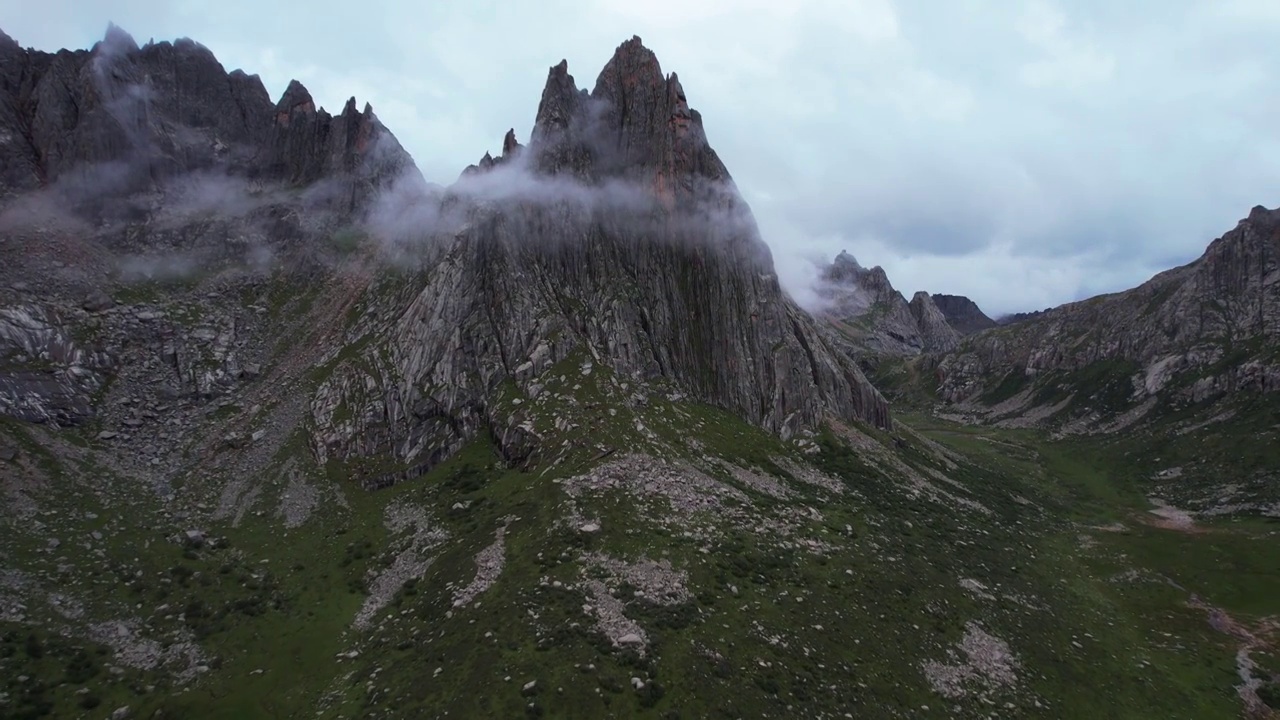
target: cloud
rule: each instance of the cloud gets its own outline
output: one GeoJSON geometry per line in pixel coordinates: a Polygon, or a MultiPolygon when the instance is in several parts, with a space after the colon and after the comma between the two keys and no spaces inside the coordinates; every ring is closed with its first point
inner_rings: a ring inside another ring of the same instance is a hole
{"type": "Polygon", "coordinates": [[[501,165],[490,170],[465,176],[448,189],[449,194],[465,198],[473,203],[505,205],[515,203],[544,206],[557,205],[575,206],[580,209],[611,209],[636,212],[644,211],[654,204],[653,198],[634,185],[621,180],[607,179],[599,184],[586,184],[566,175],[547,175],[535,174],[521,161],[501,165]]]}
{"type": "Polygon", "coordinates": [[[225,219],[233,219],[242,217],[283,198],[285,193],[281,190],[254,191],[246,180],[212,171],[196,171],[169,178],[163,186],[165,200],[161,207],[166,218],[174,218],[174,226],[180,226],[193,216],[210,216],[225,219]]]}
{"type": "Polygon", "coordinates": [[[631,237],[647,237],[657,241],[696,244],[739,253],[746,248],[748,260],[760,261],[759,229],[732,189],[717,181],[695,182],[690,192],[673,199],[656,193],[649,178],[629,172],[630,168],[611,163],[609,154],[614,148],[590,130],[591,112],[585,114],[587,126],[575,125],[567,147],[591,146],[590,176],[581,176],[565,168],[554,173],[539,169],[539,164],[556,154],[554,137],[477,167],[469,167],[457,181],[446,187],[430,184],[415,172],[406,172],[383,189],[371,202],[362,225],[384,250],[384,259],[405,263],[433,255],[447,241],[493,211],[502,210],[502,224],[509,226],[507,235],[520,241],[554,243],[561,237],[573,238],[591,222],[621,228],[631,237]],[[557,229],[549,233],[547,222],[557,229]]]}
{"type": "Polygon", "coordinates": [[[1019,78],[1034,89],[1055,86],[1073,88],[1092,85],[1108,80],[1114,71],[1115,61],[1111,55],[1069,35],[1067,31],[1067,16],[1058,6],[1045,0],[1038,0],[1029,4],[1017,24],[1017,30],[1024,39],[1044,54],[1040,57],[1024,64],[1019,71],[1019,78]]]}
{"type": "Polygon", "coordinates": [[[0,0],[4,29],[21,42],[46,48],[91,46],[111,18],[141,39],[194,35],[230,67],[258,73],[276,97],[292,77],[303,79],[319,103],[335,111],[352,93],[370,101],[432,182],[448,184],[512,128],[527,139],[548,67],[567,57],[580,86],[590,86],[619,41],[639,33],[669,71],[678,71],[690,104],[703,114],[706,133],[755,211],[780,273],[794,295],[805,293],[806,258],[851,249],[865,265],[883,264],[897,287],[970,295],[990,312],[1031,309],[1137,284],[1168,264],[1190,261],[1256,204],[1280,205],[1280,138],[1273,129],[1280,107],[1269,69],[1280,65],[1277,4],[1263,0],[1147,0],[1128,3],[978,0],[942,4],[931,0],[798,0],[791,3],[703,1],[548,0],[544,3],[423,3],[389,0],[374,7],[335,2],[263,4],[246,0],[116,3],[103,0],[0,0]]]}

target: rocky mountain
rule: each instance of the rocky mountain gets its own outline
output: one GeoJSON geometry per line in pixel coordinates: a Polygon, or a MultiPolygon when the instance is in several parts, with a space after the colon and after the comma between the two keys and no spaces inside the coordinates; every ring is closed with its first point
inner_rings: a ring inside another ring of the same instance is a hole
{"type": "Polygon", "coordinates": [[[208,49],[189,39],[140,46],[124,31],[112,25],[104,38],[90,50],[49,53],[21,48],[12,38],[0,32],[0,125],[1,193],[11,195],[31,190],[54,188],[74,203],[163,188],[168,180],[197,171],[214,171],[260,181],[282,181],[297,185],[342,179],[342,189],[334,188],[335,201],[349,211],[381,183],[400,175],[413,162],[367,106],[360,112],[353,97],[337,117],[317,108],[306,88],[294,81],[277,103],[272,103],[259,77],[239,71],[227,73],[208,49]]]}
{"type": "Polygon", "coordinates": [[[1037,317],[1053,308],[1047,308],[1043,310],[1015,313],[1004,315],[996,319],[996,325],[1005,325],[1023,321],[1037,317]]]}
{"type": "Polygon", "coordinates": [[[943,315],[950,326],[962,335],[966,335],[996,326],[997,322],[989,317],[970,299],[964,296],[941,294],[932,294],[931,298],[943,315]]]}
{"type": "MultiPolygon", "coordinates": [[[[138,45],[115,27],[93,49],[47,53],[0,42],[0,584],[0,717],[990,717],[1231,717],[1268,712],[1280,690],[1272,653],[1278,556],[1260,516],[1266,488],[1237,472],[1229,499],[1200,500],[1221,456],[1246,453],[1255,467],[1277,466],[1269,413],[1227,443],[1063,437],[956,422],[957,408],[917,408],[904,424],[859,369],[867,337],[902,356],[881,364],[929,381],[954,378],[994,335],[1022,325],[959,336],[943,308],[922,292],[909,301],[846,255],[828,273],[844,327],[809,317],[780,289],[769,250],[679,82],[636,37],[621,44],[587,90],[560,63],[550,68],[527,146],[512,133],[447,188],[429,186],[369,108],[327,115],[296,82],[273,104],[255,77],[225,69],[195,41],[138,45]],[[1217,514],[1244,520],[1219,533],[1217,514]]],[[[1174,270],[1201,287],[1247,288],[1271,257],[1244,248],[1266,234],[1254,229],[1241,247],[1218,249],[1233,271],[1174,270]]],[[[1177,287],[1157,305],[1181,308],[1177,287]]],[[[1232,300],[1232,323],[1249,314],[1232,300]]]]}
{"type": "Polygon", "coordinates": [[[316,440],[339,455],[357,452],[358,438],[385,436],[390,444],[367,449],[429,467],[484,431],[499,439],[505,457],[517,463],[531,462],[539,441],[526,412],[499,401],[503,385],[514,383],[518,395],[535,401],[545,387],[547,370],[567,360],[602,364],[634,390],[661,386],[729,411],[786,438],[815,429],[828,416],[889,427],[888,406],[852,362],[779,287],[770,254],[723,164],[708,144],[698,113],[690,109],[676,75],[664,76],[653,53],[636,38],[621,44],[588,93],[578,89],[564,62],[550,69],[529,146],[520,146],[509,133],[501,157],[486,156],[443,201],[459,218],[439,245],[440,261],[426,271],[423,290],[388,332],[338,371],[342,379],[324,387],[323,408],[350,407],[356,421],[316,440]],[[466,198],[471,191],[504,199],[475,206],[466,198]],[[389,352],[390,366],[377,361],[389,352]],[[525,184],[542,190],[524,193],[525,184]]]}
{"type": "MultiPolygon", "coordinates": [[[[370,447],[375,453],[393,452],[407,463],[422,456],[442,458],[485,428],[501,437],[524,437],[519,417],[491,418],[488,407],[503,381],[531,385],[547,367],[577,352],[584,352],[638,382],[661,380],[787,436],[820,423],[827,413],[889,425],[886,404],[846,357],[834,351],[809,318],[780,291],[766,247],[725,169],[707,143],[696,111],[689,110],[677,78],[663,76],[653,55],[636,40],[623,45],[587,95],[580,96],[563,64],[552,70],[528,150],[508,136],[501,159],[514,161],[506,176],[473,182],[502,190],[506,183],[562,183],[542,199],[511,196],[508,203],[476,204],[463,188],[446,197],[427,233],[450,232],[434,249],[442,255],[398,326],[370,344],[372,353],[392,352],[392,365],[379,372],[380,391],[369,393],[367,376],[349,376],[355,387],[326,387],[323,403],[350,406],[361,419],[340,437],[319,441],[349,449],[353,435],[387,437],[388,443],[370,447]]],[[[15,182],[14,190],[49,182],[103,163],[125,163],[149,184],[139,189],[168,188],[174,175],[216,169],[231,178],[270,179],[342,199],[336,210],[353,216],[371,193],[403,175],[412,163],[368,109],[356,114],[354,99],[336,119],[318,109],[296,81],[273,107],[256,77],[224,73],[209,51],[190,41],[139,47],[114,27],[92,52],[52,57],[33,51],[14,57],[23,75],[11,87],[15,135],[30,139],[26,161],[34,171],[15,182]],[[52,140],[47,127],[56,113],[68,131],[52,140]]]]}
{"type": "MultiPolygon", "coordinates": [[[[319,109],[297,81],[273,104],[258,77],[224,70],[208,49],[188,39],[138,46],[128,34],[113,25],[92,50],[51,53],[25,49],[0,33],[0,150],[4,171],[0,179],[0,242],[9,261],[0,271],[0,295],[7,304],[0,333],[0,412],[23,420],[75,424],[96,413],[103,390],[129,368],[120,361],[131,347],[152,347],[150,382],[161,385],[161,396],[209,399],[236,384],[257,362],[246,357],[261,353],[245,343],[253,325],[233,303],[187,335],[155,307],[113,312],[116,296],[133,293],[140,281],[219,276],[225,282],[280,266],[303,275],[319,271],[342,249],[330,240],[337,234],[352,238],[374,197],[395,182],[420,176],[407,154],[367,106],[358,112],[353,97],[338,117],[319,109]],[[98,347],[67,334],[78,312],[90,313],[110,340],[98,347]]],[[[211,308],[233,298],[222,292],[209,295],[211,308]]]]}
{"type": "Polygon", "coordinates": [[[1132,290],[1064,305],[999,328],[972,335],[938,365],[941,397],[956,404],[998,396],[1002,412],[1063,413],[1110,421],[1122,412],[1126,426],[1164,403],[1179,406],[1204,403],[1227,396],[1277,392],[1280,383],[1280,212],[1256,207],[1234,229],[1212,242],[1198,261],[1162,273],[1132,290]]]}
{"type": "Polygon", "coordinates": [[[855,354],[862,353],[878,356],[909,356],[927,352],[944,352],[953,348],[960,334],[948,324],[946,318],[928,293],[922,291],[915,294],[910,302],[892,286],[884,270],[878,266],[869,269],[862,267],[852,255],[842,251],[823,272],[818,290],[819,295],[826,304],[821,314],[851,344],[855,354]]]}

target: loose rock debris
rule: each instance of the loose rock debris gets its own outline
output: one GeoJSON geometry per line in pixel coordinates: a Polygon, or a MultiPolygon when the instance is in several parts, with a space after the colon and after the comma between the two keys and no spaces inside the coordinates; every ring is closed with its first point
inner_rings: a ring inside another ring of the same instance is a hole
{"type": "Polygon", "coordinates": [[[949,651],[950,663],[931,661],[924,663],[923,670],[934,691],[948,698],[960,698],[975,694],[984,698],[999,689],[1016,685],[1017,677],[1015,672],[1019,664],[1006,642],[986,632],[976,622],[969,622],[958,649],[949,651]]]}

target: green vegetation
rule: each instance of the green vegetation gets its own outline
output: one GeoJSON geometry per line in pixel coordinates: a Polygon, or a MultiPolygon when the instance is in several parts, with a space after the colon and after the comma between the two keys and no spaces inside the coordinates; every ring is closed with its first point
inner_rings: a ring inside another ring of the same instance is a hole
{"type": "Polygon", "coordinates": [[[983,403],[994,405],[1014,397],[1028,385],[1029,379],[1025,371],[1018,369],[1009,371],[997,385],[979,397],[983,403]]]}
{"type": "Polygon", "coordinates": [[[887,358],[881,360],[868,374],[873,383],[896,409],[904,408],[922,410],[930,407],[938,401],[936,390],[937,383],[931,368],[922,367],[923,363],[901,358],[887,358]]]}
{"type": "MultiPolygon", "coordinates": [[[[652,387],[641,403],[631,382],[578,354],[543,372],[536,395],[507,384],[490,413],[530,424],[540,439],[536,454],[510,467],[486,433],[422,476],[371,494],[358,489],[357,478],[411,467],[386,457],[314,464],[304,425],[286,438],[239,501],[244,509],[202,526],[195,540],[146,493],[103,494],[126,482],[94,461],[92,442],[71,462],[46,448],[55,431],[3,422],[3,437],[54,484],[36,491],[42,534],[0,525],[0,556],[39,587],[23,621],[0,622],[0,692],[12,717],[98,716],[127,705],[137,717],[617,717],[982,717],[1238,717],[1237,637],[1214,628],[1211,607],[1253,630],[1280,611],[1280,523],[1247,514],[1200,522],[1194,533],[1156,526],[1150,496],[1187,508],[1220,484],[1223,467],[1258,476],[1239,480],[1238,500],[1265,499],[1266,468],[1278,467],[1277,411],[1261,401],[1236,405],[1233,417],[1187,437],[1176,429],[1204,419],[1204,408],[1162,408],[1160,432],[1052,440],[1040,431],[967,426],[902,412],[895,432],[832,426],[805,443],[783,441],[718,409],[652,387]],[[676,513],[669,499],[616,484],[585,492],[574,478],[634,452],[647,455],[643,465],[690,464],[723,490],[716,503],[676,513]],[[976,629],[1008,646],[1014,683],[967,681],[965,697],[942,697],[930,682],[929,667],[962,666],[976,629]],[[689,593],[681,603],[661,604],[632,577],[614,576],[598,558],[634,565],[666,561],[689,593]],[[108,634],[87,631],[112,618],[131,622],[133,646],[152,644],[164,662],[152,667],[124,663],[108,634]],[[594,607],[613,602],[645,635],[644,652],[614,646],[598,626],[594,607]],[[502,570],[469,604],[454,605],[459,592],[477,578],[477,559],[502,533],[502,570]],[[282,512],[297,481],[319,497],[305,523],[285,524],[282,512]],[[75,621],[46,600],[55,589],[79,605],[75,621]],[[385,598],[366,629],[353,624],[366,602],[385,598]],[[388,522],[410,509],[429,528],[388,522]],[[420,562],[386,590],[382,574],[420,562]],[[772,491],[750,471],[772,477],[783,492],[772,491]],[[604,583],[609,600],[593,594],[589,581],[604,583]],[[66,636],[41,627],[80,627],[66,636]]],[[[1068,378],[1088,396],[1123,407],[1118,385],[1133,369],[1119,365],[1068,378]]],[[[370,373],[364,345],[351,345],[299,383],[311,389],[348,363],[370,373]]],[[[927,408],[918,366],[886,363],[878,371],[899,379],[899,396],[927,408]]],[[[215,508],[227,491],[196,468],[181,484],[215,508]]],[[[1253,651],[1260,679],[1280,666],[1273,648],[1253,651]]],[[[284,309],[304,298],[274,296],[267,285],[254,301],[284,309]]],[[[1019,393],[1017,380],[1005,379],[994,395],[1019,393]]],[[[1270,679],[1257,692],[1268,703],[1278,692],[1270,679]]]]}
{"type": "Polygon", "coordinates": [[[170,300],[196,291],[204,281],[213,276],[212,272],[194,272],[158,279],[139,280],[120,283],[112,292],[113,299],[121,305],[152,304],[170,300]]]}
{"type": "Polygon", "coordinates": [[[351,255],[358,251],[365,240],[365,233],[357,227],[346,227],[337,231],[330,236],[330,247],[341,256],[351,255]]]}

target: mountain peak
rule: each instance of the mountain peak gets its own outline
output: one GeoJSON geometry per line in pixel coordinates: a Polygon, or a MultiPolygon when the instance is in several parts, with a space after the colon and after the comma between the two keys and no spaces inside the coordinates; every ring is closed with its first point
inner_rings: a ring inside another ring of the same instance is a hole
{"type": "Polygon", "coordinates": [[[868,268],[861,265],[854,256],[846,251],[842,251],[836,257],[831,264],[824,268],[822,274],[825,280],[839,284],[851,285],[857,285],[879,296],[886,298],[895,292],[884,270],[879,266],[868,268]]]}
{"type": "Polygon", "coordinates": [[[560,63],[550,68],[536,115],[531,142],[552,142],[568,127],[570,120],[577,112],[580,102],[579,94],[573,76],[569,74],[567,61],[562,59],[560,63]]]}
{"type": "Polygon", "coordinates": [[[608,86],[614,83],[622,84],[629,88],[639,88],[645,86],[657,86],[663,83],[664,79],[659,62],[655,53],[644,45],[637,35],[619,45],[611,58],[598,76],[593,96],[598,94],[603,90],[608,91],[608,86]]]}
{"type": "Polygon", "coordinates": [[[855,256],[847,252],[847,250],[842,250],[835,258],[833,262],[834,266],[838,267],[861,268],[860,264],[857,260],[855,256]]]}
{"type": "Polygon", "coordinates": [[[564,61],[549,70],[531,139],[532,169],[546,174],[566,173],[592,183],[607,178],[620,179],[646,189],[665,209],[690,208],[706,201],[722,207],[736,193],[727,170],[707,142],[698,113],[691,110],[677,75],[664,76],[656,55],[635,36],[619,45],[599,74],[591,93],[578,88],[564,61]]]}
{"type": "Polygon", "coordinates": [[[442,458],[467,443],[486,424],[509,464],[532,463],[537,442],[519,416],[503,409],[499,389],[507,379],[536,396],[542,389],[538,377],[558,363],[590,358],[629,383],[669,387],[787,438],[816,429],[828,417],[892,428],[887,404],[851,359],[781,290],[767,246],[722,163],[708,145],[677,76],[664,77],[656,57],[636,37],[619,45],[589,93],[578,88],[565,61],[549,68],[529,146],[521,151],[512,130],[505,134],[502,157],[487,155],[464,171],[464,178],[496,168],[518,150],[521,159],[514,171],[534,175],[509,184],[531,190],[509,202],[485,202],[452,240],[451,262],[434,268],[404,325],[403,356],[413,358],[404,382],[422,396],[405,400],[436,419],[415,437],[429,437],[442,458]]]}
{"type": "Polygon", "coordinates": [[[125,52],[129,53],[138,51],[139,47],[131,34],[121,28],[110,21],[100,46],[109,52],[125,52]]]}
{"type": "Polygon", "coordinates": [[[909,309],[918,326],[923,348],[926,352],[939,353],[949,352],[958,345],[961,335],[948,324],[945,316],[935,303],[930,294],[925,291],[916,291],[909,304],[909,309]]]}
{"type": "Polygon", "coordinates": [[[641,38],[637,35],[633,34],[631,38],[624,41],[616,48],[614,57],[627,52],[640,52],[647,53],[651,55],[653,54],[649,49],[644,46],[641,38]]]}
{"type": "Polygon", "coordinates": [[[885,270],[879,265],[866,269],[848,251],[842,251],[822,272],[823,283],[818,291],[830,304],[823,314],[829,319],[834,319],[861,351],[884,356],[908,356],[922,353],[943,352],[953,349],[960,335],[948,325],[946,317],[927,292],[917,291],[909,302],[891,283],[885,270]],[[850,334],[855,325],[860,328],[850,334]]]}
{"type": "Polygon", "coordinates": [[[1260,205],[1252,208],[1248,216],[1247,221],[1252,224],[1257,225],[1271,226],[1280,223],[1280,209],[1272,210],[1260,205]]]}
{"type": "Polygon", "coordinates": [[[277,112],[287,115],[295,110],[301,110],[307,113],[314,113],[316,109],[314,101],[310,93],[300,81],[292,79],[277,104],[277,112]]]}
{"type": "Polygon", "coordinates": [[[0,136],[26,137],[29,143],[11,143],[0,151],[0,194],[54,186],[69,175],[108,162],[122,169],[119,183],[74,184],[74,193],[93,195],[76,201],[87,208],[142,190],[156,189],[190,172],[215,170],[235,176],[277,180],[303,186],[321,179],[337,179],[360,188],[344,195],[349,210],[377,186],[413,163],[368,108],[360,115],[353,99],[337,118],[320,111],[307,89],[295,79],[274,104],[259,77],[239,71],[228,73],[208,48],[189,38],[149,44],[141,50],[129,34],[112,23],[90,53],[67,53],[58,63],[38,62],[41,52],[24,50],[0,40],[0,77],[23,77],[22,83],[0,82],[0,106],[15,112],[0,112],[0,136]],[[40,87],[39,104],[27,101],[27,87],[40,87]],[[51,112],[54,107],[73,110],[51,112]]]}
{"type": "Polygon", "coordinates": [[[522,147],[516,138],[514,128],[511,128],[504,137],[502,153],[504,157],[513,157],[522,147]]]}
{"type": "Polygon", "coordinates": [[[966,335],[985,329],[997,326],[996,322],[984,313],[974,301],[964,296],[941,294],[933,294],[932,299],[934,303],[943,314],[949,324],[961,334],[966,335]]]}

